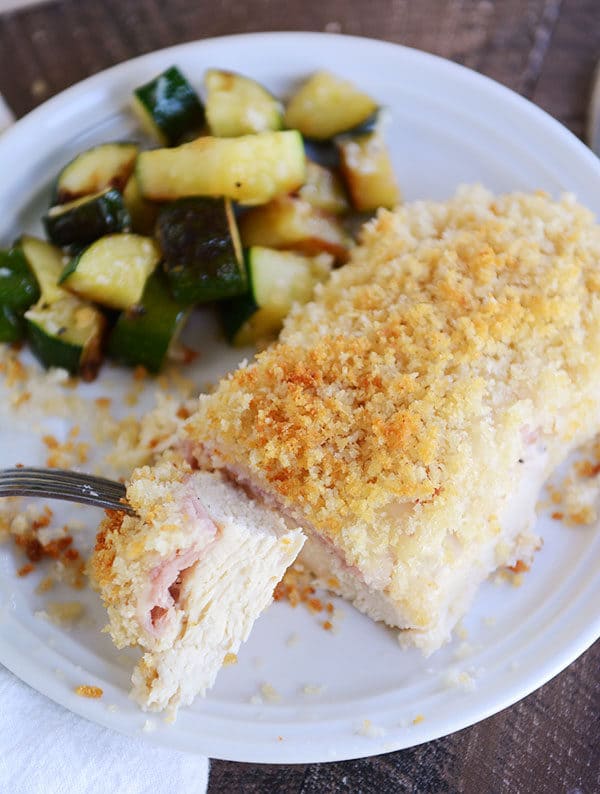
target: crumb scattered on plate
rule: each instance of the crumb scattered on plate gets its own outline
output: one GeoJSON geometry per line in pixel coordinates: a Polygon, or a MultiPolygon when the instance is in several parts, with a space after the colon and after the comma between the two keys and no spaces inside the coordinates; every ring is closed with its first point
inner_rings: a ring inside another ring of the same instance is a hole
{"type": "Polygon", "coordinates": [[[100,687],[88,685],[81,685],[76,687],[74,691],[78,696],[91,699],[97,699],[103,697],[103,691],[100,687]]]}
{"type": "Polygon", "coordinates": [[[362,723],[356,731],[357,734],[369,738],[380,738],[386,735],[386,731],[383,727],[375,725],[368,719],[364,719],[362,723]]]}
{"type": "Polygon", "coordinates": [[[473,672],[466,670],[458,671],[460,670],[450,669],[444,676],[443,680],[444,684],[447,688],[460,688],[466,692],[470,692],[475,690],[477,686],[476,677],[473,672]]]}
{"type": "Polygon", "coordinates": [[[323,693],[326,687],[322,685],[306,684],[302,689],[302,693],[307,696],[317,696],[323,693]]]}
{"type": "Polygon", "coordinates": [[[63,582],[78,590],[85,586],[84,570],[85,562],[79,550],[75,547],[70,526],[54,524],[54,514],[50,507],[33,504],[24,505],[20,499],[9,500],[0,507],[0,534],[4,539],[12,537],[17,547],[25,557],[26,562],[17,561],[17,575],[24,577],[35,571],[38,565],[48,561],[52,563],[50,571],[38,586],[38,594],[47,591],[58,581],[63,582]]]}
{"type": "Polygon", "coordinates": [[[147,719],[144,723],[142,728],[143,732],[148,733],[154,732],[158,728],[156,721],[151,719],[147,719]]]}
{"type": "Polygon", "coordinates": [[[271,703],[276,703],[281,701],[281,696],[279,692],[269,683],[263,683],[260,688],[260,693],[264,701],[271,703]]]}
{"type": "Polygon", "coordinates": [[[48,601],[45,605],[45,609],[36,611],[34,614],[36,618],[43,619],[48,621],[62,628],[68,628],[80,621],[85,612],[84,605],[79,601],[58,602],[48,601]]]}
{"type": "Polygon", "coordinates": [[[466,641],[462,641],[459,645],[453,652],[453,658],[458,660],[463,659],[472,654],[475,649],[471,644],[466,641]]]}

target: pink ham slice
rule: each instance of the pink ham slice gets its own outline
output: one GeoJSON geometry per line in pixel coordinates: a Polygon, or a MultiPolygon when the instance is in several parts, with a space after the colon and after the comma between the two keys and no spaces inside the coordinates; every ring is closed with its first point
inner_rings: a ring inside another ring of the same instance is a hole
{"type": "Polygon", "coordinates": [[[183,502],[184,524],[188,525],[189,534],[193,544],[184,549],[179,549],[154,567],[150,573],[150,583],[139,606],[144,628],[153,636],[159,637],[170,623],[173,615],[173,609],[178,602],[181,587],[185,575],[216,540],[218,535],[218,529],[195,492],[189,492],[183,502]]]}

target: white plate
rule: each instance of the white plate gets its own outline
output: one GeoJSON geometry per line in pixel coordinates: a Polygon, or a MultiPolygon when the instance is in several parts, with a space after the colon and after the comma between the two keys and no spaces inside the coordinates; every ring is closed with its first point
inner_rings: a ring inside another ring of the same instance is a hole
{"type": "MultiPolygon", "coordinates": [[[[542,517],[539,528],[546,542],[521,588],[486,583],[465,622],[469,645],[458,639],[429,659],[399,648],[394,634],[344,605],[339,634],[323,631],[316,616],[276,603],[257,623],[235,666],[224,669],[208,698],[182,711],[173,726],[154,716],[149,741],[214,757],[253,762],[315,762],[359,757],[415,745],[470,725],[520,699],[563,669],[600,635],[600,581],[595,573],[600,553],[600,537],[594,528],[572,529],[542,517]],[[262,682],[269,682],[281,695],[280,703],[250,703],[262,682]],[[447,678],[466,670],[475,678],[472,692],[448,685],[447,678]],[[304,694],[304,685],[324,686],[321,694],[304,694]],[[293,632],[299,636],[296,644],[285,643],[293,632]],[[362,730],[364,720],[371,720],[371,730],[362,730]]],[[[41,215],[55,171],[75,152],[92,143],[129,136],[135,128],[126,108],[133,87],[175,62],[199,84],[205,68],[216,65],[254,76],[277,94],[286,94],[299,79],[321,66],[352,79],[391,109],[390,137],[395,165],[406,199],[448,197],[460,182],[480,181],[496,191],[543,188],[556,194],[569,189],[600,215],[600,165],[578,140],[538,108],[486,78],[430,55],[372,40],[317,34],[280,33],[230,37],[194,43],[147,55],[96,76],[54,98],[21,121],[0,140],[0,241],[6,242],[41,215]]],[[[0,549],[0,660],[29,684],[73,711],[124,733],[138,734],[147,718],[127,698],[130,655],[117,652],[99,629],[106,619],[93,593],[84,593],[94,626],[66,632],[32,616],[44,603],[34,592],[34,578],[16,579],[14,553],[6,546],[0,549]],[[101,685],[105,693],[101,701],[76,698],[72,688],[80,683],[101,685]]],[[[0,465],[43,461],[41,445],[34,431],[3,415],[0,465]]],[[[204,356],[196,370],[200,384],[235,362],[206,337],[204,356]]],[[[86,394],[107,393],[117,398],[127,390],[125,376],[107,370],[86,394]]],[[[97,515],[80,509],[76,515],[89,522],[91,536],[97,515]]],[[[65,423],[53,423],[54,432],[65,432],[65,423]]]]}

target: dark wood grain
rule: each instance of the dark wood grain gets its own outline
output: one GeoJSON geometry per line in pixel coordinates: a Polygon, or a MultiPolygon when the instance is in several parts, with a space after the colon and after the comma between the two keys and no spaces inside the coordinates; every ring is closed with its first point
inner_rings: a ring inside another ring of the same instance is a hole
{"type": "Polygon", "coordinates": [[[528,95],[531,99],[571,128],[578,136],[584,133],[585,111],[591,88],[591,81],[595,67],[600,58],[600,2],[596,0],[563,0],[562,11],[556,22],[553,35],[548,45],[543,66],[540,70],[536,81],[528,95]]]}
{"type": "Polygon", "coordinates": [[[0,17],[0,88],[17,114],[22,115],[44,99],[87,76],[120,61],[162,47],[189,40],[232,33],[265,30],[326,30],[386,39],[433,52],[483,72],[531,98],[580,135],[584,124],[587,94],[594,60],[600,56],[600,2],[591,0],[369,0],[368,5],[361,0],[256,0],[246,3],[170,0],[168,5],[158,0],[66,0],[0,17]]]}
{"type": "MultiPolygon", "coordinates": [[[[600,56],[600,0],[367,0],[257,0],[235,3],[229,0],[67,0],[0,17],[0,90],[18,115],[24,114],[46,98],[89,75],[129,57],[184,41],[231,33],[264,30],[326,30],[386,39],[434,52],[482,72],[532,99],[579,135],[583,133],[589,84],[595,62],[600,56]]],[[[600,646],[599,642],[558,677],[517,705],[462,732],[401,752],[351,762],[283,767],[212,762],[210,793],[357,794],[397,792],[461,792],[483,794],[546,792],[553,794],[595,794],[600,791],[600,646]]]]}

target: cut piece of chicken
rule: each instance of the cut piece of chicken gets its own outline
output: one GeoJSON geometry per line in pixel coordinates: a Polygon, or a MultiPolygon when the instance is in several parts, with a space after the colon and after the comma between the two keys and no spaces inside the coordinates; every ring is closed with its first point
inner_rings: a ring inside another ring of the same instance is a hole
{"type": "Polygon", "coordinates": [[[278,343],[222,381],[215,393],[204,397],[184,429],[200,467],[222,469],[303,528],[308,538],[302,558],[337,591],[369,615],[402,629],[404,638],[429,653],[445,642],[484,578],[499,566],[530,559],[540,540],[532,532],[538,490],[552,469],[573,449],[600,430],[600,231],[591,214],[568,196],[555,203],[545,193],[494,196],[481,187],[464,188],[449,202],[417,202],[380,215],[366,226],[349,264],[334,272],[328,283],[318,288],[314,301],[291,312],[278,343]]]}
{"type": "Polygon", "coordinates": [[[300,531],[228,481],[221,473],[193,471],[184,459],[172,453],[164,456],[156,466],[137,469],[128,486],[126,497],[138,516],[110,513],[101,526],[90,567],[92,578],[108,609],[110,632],[116,646],[139,645],[145,652],[133,675],[133,695],[143,708],[155,710],[189,704],[197,694],[203,695],[212,685],[226,657],[237,652],[257,618],[271,600],[275,586],[300,550],[304,539],[300,531]]]}

